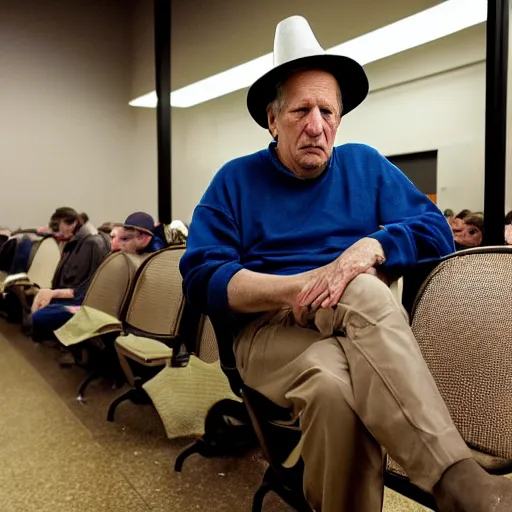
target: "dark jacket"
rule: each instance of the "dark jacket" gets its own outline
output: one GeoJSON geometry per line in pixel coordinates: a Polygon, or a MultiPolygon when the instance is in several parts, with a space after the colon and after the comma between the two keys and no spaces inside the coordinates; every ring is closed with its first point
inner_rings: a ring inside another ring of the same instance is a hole
{"type": "Polygon", "coordinates": [[[18,239],[13,237],[9,239],[4,243],[0,249],[0,271],[2,272],[9,273],[11,268],[14,257],[18,239]]]}
{"type": "Polygon", "coordinates": [[[81,227],[73,239],[64,246],[63,253],[55,273],[52,284],[52,289],[81,289],[90,279],[103,260],[110,252],[111,246],[109,237],[105,233],[91,234],[85,227],[81,227]]]}

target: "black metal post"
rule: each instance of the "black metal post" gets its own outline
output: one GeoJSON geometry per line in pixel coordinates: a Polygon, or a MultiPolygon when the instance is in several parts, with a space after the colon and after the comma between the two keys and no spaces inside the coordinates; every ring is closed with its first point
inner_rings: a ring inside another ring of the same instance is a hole
{"type": "Polygon", "coordinates": [[[484,194],[485,234],[484,245],[504,245],[504,222],[506,175],[507,96],[508,74],[508,52],[510,7],[509,0],[488,0],[487,34],[486,81],[486,116],[485,139],[485,185],[484,194]]]}
{"type": "Polygon", "coordinates": [[[158,165],[158,213],[160,222],[168,224],[172,219],[172,186],[171,163],[171,118],[170,95],[171,91],[170,78],[170,41],[171,19],[171,0],[154,0],[154,35],[155,69],[156,92],[158,100],[157,107],[157,143],[158,165]]]}

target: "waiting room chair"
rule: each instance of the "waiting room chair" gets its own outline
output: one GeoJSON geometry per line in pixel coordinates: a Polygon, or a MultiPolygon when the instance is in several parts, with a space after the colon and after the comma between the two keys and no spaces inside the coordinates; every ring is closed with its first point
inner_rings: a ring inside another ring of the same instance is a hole
{"type": "Polygon", "coordinates": [[[215,333],[213,326],[209,318],[205,315],[201,315],[198,322],[198,327],[196,335],[196,347],[192,352],[203,361],[207,363],[212,363],[219,360],[219,355],[215,333]]]}
{"type": "Polygon", "coordinates": [[[105,258],[94,274],[84,299],[83,305],[101,311],[118,319],[122,317],[123,308],[126,304],[132,287],[134,282],[135,275],[138,269],[151,254],[130,254],[123,252],[114,252],[105,258]]]}
{"type": "MultiPolygon", "coordinates": [[[[418,292],[412,312],[412,328],[426,362],[449,409],[455,424],[480,465],[490,473],[500,475],[512,473],[512,359],[509,355],[512,351],[512,318],[506,306],[509,302],[512,288],[512,247],[500,246],[469,249],[450,255],[432,271],[418,292]]],[[[388,487],[434,510],[436,504],[431,496],[410,483],[404,471],[395,461],[388,459],[385,482],[388,487]]]]}
{"type": "Polygon", "coordinates": [[[42,238],[37,235],[33,235],[34,239],[27,273],[12,275],[3,279],[1,290],[5,296],[9,295],[16,298],[21,310],[23,324],[26,320],[30,315],[32,302],[39,289],[47,288],[51,288],[53,278],[61,256],[60,250],[58,244],[54,238],[50,236],[42,238]]]}
{"type": "Polygon", "coordinates": [[[132,294],[123,321],[123,334],[116,339],[115,346],[121,367],[130,386],[129,390],[112,402],[108,410],[107,421],[114,421],[115,410],[120,403],[127,400],[137,403],[149,403],[149,399],[141,386],[169,363],[178,366],[187,363],[187,354],[181,350],[186,341],[180,334],[180,322],[186,305],[182,289],[182,280],[179,270],[179,261],[184,252],[184,247],[177,246],[164,249],[151,255],[139,269],[132,294]]]}
{"type": "MultiPolygon", "coordinates": [[[[122,252],[114,252],[105,258],[96,271],[93,276],[83,301],[82,305],[107,314],[121,322],[123,316],[123,312],[127,305],[133,286],[137,270],[150,254],[130,254],[122,252]]],[[[117,355],[113,362],[106,352],[112,349],[113,343],[98,336],[91,335],[91,339],[85,340],[71,349],[78,366],[84,367],[89,373],[79,386],[77,393],[77,400],[83,400],[86,388],[93,380],[111,372],[113,366],[117,369],[117,355]]]]}
{"type": "Polygon", "coordinates": [[[273,491],[298,512],[312,512],[302,493],[302,462],[290,469],[284,468],[282,464],[299,441],[300,433],[297,424],[292,421],[290,410],[278,406],[259,393],[244,385],[236,366],[233,350],[233,340],[231,332],[221,318],[210,322],[217,341],[221,365],[233,392],[242,399],[243,403],[232,400],[224,400],[214,405],[205,419],[205,434],[180,454],[175,461],[175,471],[181,472],[186,458],[197,453],[204,457],[235,456],[242,455],[255,446],[259,445],[269,466],[264,475],[262,482],[253,499],[252,512],[261,512],[264,498],[268,492],[273,491]]]}
{"type": "MultiPolygon", "coordinates": [[[[512,288],[512,247],[501,246],[465,250],[449,256],[436,265],[426,265],[434,268],[419,290],[412,311],[412,327],[426,361],[457,426],[479,464],[490,473],[500,475],[512,473],[512,360],[509,356],[512,346],[512,319],[506,307],[512,288]]],[[[298,441],[299,435],[291,421],[290,411],[277,406],[259,393],[244,385],[235,365],[232,336],[222,321],[213,321],[223,370],[227,376],[234,392],[243,399],[264,456],[269,464],[261,485],[254,497],[252,512],[261,512],[264,496],[272,490],[297,511],[311,511],[303,496],[301,461],[295,468],[287,469],[281,465],[298,441]]],[[[433,497],[411,483],[397,463],[388,458],[384,479],[386,486],[427,507],[436,510],[433,497]]],[[[176,469],[181,470],[184,459],[180,456],[176,469]]],[[[189,449],[187,455],[202,451],[189,449]]]]}

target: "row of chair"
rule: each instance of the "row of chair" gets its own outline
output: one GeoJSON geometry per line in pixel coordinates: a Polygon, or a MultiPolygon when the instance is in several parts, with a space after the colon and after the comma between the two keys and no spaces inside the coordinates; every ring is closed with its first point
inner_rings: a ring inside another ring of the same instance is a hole
{"type": "Polygon", "coordinates": [[[146,399],[142,384],[167,365],[176,366],[186,365],[190,354],[194,354],[208,363],[219,359],[211,325],[207,319],[191,310],[185,303],[178,263],[184,251],[182,246],[166,248],[150,255],[133,255],[120,252],[109,255],[95,273],[81,309],[70,322],[57,332],[57,337],[69,347],[79,364],[89,372],[79,387],[77,395],[79,400],[83,400],[87,386],[97,377],[110,377],[115,381],[126,380],[130,386],[129,390],[114,401],[108,411],[107,418],[113,422],[116,406],[129,399],[137,403],[146,399]]]}
{"type": "MultiPolygon", "coordinates": [[[[87,384],[98,375],[127,379],[131,388],[114,401],[108,411],[108,420],[113,420],[116,407],[125,400],[144,401],[143,383],[167,363],[176,366],[186,365],[189,354],[194,353],[210,362],[220,357],[221,365],[234,393],[243,400],[243,404],[227,400],[211,409],[218,414],[237,417],[239,429],[220,432],[216,423],[205,421],[205,435],[185,451],[176,461],[176,470],[181,471],[185,458],[193,453],[214,456],[237,453],[236,443],[249,447],[257,440],[269,465],[253,503],[253,512],[261,511],[265,494],[272,489],[298,511],[310,511],[303,495],[301,480],[302,464],[286,470],[282,465],[300,435],[298,425],[290,425],[290,411],[280,408],[255,391],[244,385],[236,369],[231,335],[222,319],[208,319],[194,312],[185,301],[178,266],[184,247],[172,247],[147,256],[137,256],[115,253],[106,258],[95,274],[83,305],[83,311],[99,311],[111,318],[72,347],[76,358],[90,373],[79,388],[78,397],[83,398],[87,384]]],[[[512,285],[512,247],[494,247],[461,251],[439,263],[429,264],[404,277],[404,304],[411,316],[413,329],[423,354],[458,428],[480,464],[492,474],[512,473],[512,361],[509,357],[512,320],[506,307],[512,285]]],[[[402,468],[389,457],[384,478],[387,486],[435,511],[433,497],[411,484],[402,468]]],[[[42,240],[33,257],[31,269],[43,244],[42,240]]]]}

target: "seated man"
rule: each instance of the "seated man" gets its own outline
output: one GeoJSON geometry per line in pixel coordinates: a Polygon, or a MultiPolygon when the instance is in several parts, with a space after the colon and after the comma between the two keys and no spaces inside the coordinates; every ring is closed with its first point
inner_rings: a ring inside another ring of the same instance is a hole
{"type": "Polygon", "coordinates": [[[137,212],[129,216],[124,223],[115,225],[124,229],[119,234],[119,250],[130,253],[151,253],[164,248],[165,244],[161,237],[155,234],[155,223],[151,215],[143,212],[137,212]]]}
{"type": "MultiPolygon", "coordinates": [[[[32,308],[32,335],[35,340],[53,338],[53,332],[66,323],[73,315],[73,309],[69,306],[76,306],[82,304],[94,273],[99,265],[100,261],[95,267],[93,272],[88,275],[86,279],[73,288],[65,288],[57,286],[50,290],[40,290],[34,301],[32,308]]],[[[154,221],[150,215],[139,212],[129,216],[124,224],[118,224],[113,230],[112,245],[111,250],[118,250],[129,253],[150,253],[162,248],[164,243],[154,237],[149,227],[154,226],[154,221]]],[[[54,278],[54,283],[59,283],[54,278]]]]}
{"type": "Polygon", "coordinates": [[[282,407],[290,407],[300,423],[305,495],[313,510],[327,512],[376,512],[381,510],[383,493],[383,447],[407,472],[413,482],[434,494],[441,511],[512,511],[512,482],[490,476],[478,466],[454,425],[423,358],[403,311],[379,276],[396,275],[424,260],[438,258],[454,251],[452,235],[443,214],[402,173],[375,150],[359,143],[332,148],[341,119],[367,96],[368,84],[364,69],[350,58],[324,54],[305,19],[295,16],[278,24],[274,49],[274,68],[251,86],[247,100],[249,112],[259,125],[269,130],[274,139],[268,149],[228,162],[216,175],[193,215],[185,255],[179,263],[188,300],[214,319],[230,322],[237,336],[234,348],[239,370],[245,383],[282,407]]]}

